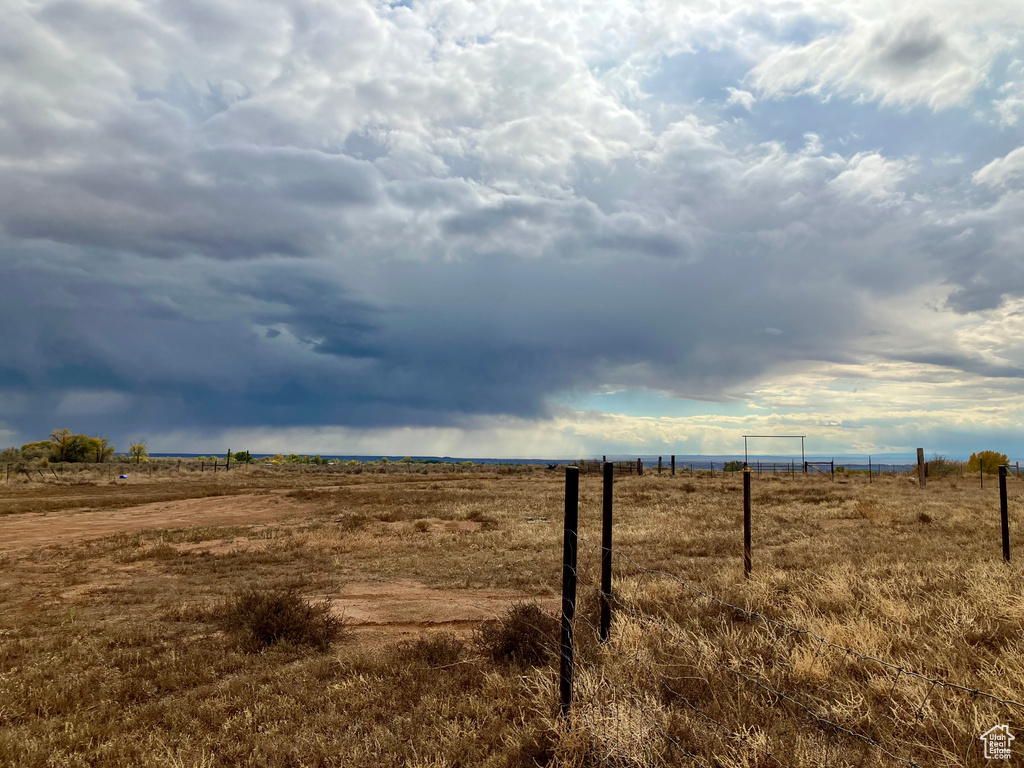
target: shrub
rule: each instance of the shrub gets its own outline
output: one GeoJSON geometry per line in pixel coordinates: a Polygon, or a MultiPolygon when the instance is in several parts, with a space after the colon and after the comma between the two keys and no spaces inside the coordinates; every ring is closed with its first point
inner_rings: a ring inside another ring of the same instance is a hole
{"type": "Polygon", "coordinates": [[[344,621],[332,614],[328,602],[313,603],[306,600],[294,589],[273,589],[263,590],[251,588],[240,592],[224,606],[223,623],[226,630],[235,637],[245,651],[258,652],[278,643],[285,643],[297,647],[309,647],[322,652],[343,635],[344,621]]]}
{"type": "Polygon", "coordinates": [[[935,455],[928,463],[928,476],[934,478],[939,478],[959,475],[962,462],[954,461],[939,455],[935,455]]]}
{"type": "Polygon", "coordinates": [[[1004,454],[994,451],[980,451],[982,452],[972,453],[967,466],[967,471],[972,473],[977,472],[983,468],[985,474],[997,474],[999,465],[1004,465],[1008,463],[1008,457],[1004,454]]]}
{"type": "Polygon", "coordinates": [[[742,461],[734,460],[725,463],[723,467],[723,471],[729,472],[733,472],[742,471],[744,464],[742,461]]]}
{"type": "Polygon", "coordinates": [[[20,466],[23,462],[23,458],[21,453],[16,447],[9,447],[0,451],[0,465],[7,464],[14,464],[20,466]]]}
{"type": "Polygon", "coordinates": [[[42,459],[48,459],[52,454],[52,443],[49,441],[39,441],[28,443],[21,446],[21,453],[23,458],[27,461],[32,461],[42,459]]]}
{"type": "Polygon", "coordinates": [[[544,611],[535,603],[519,603],[512,606],[503,617],[483,623],[477,633],[477,644],[490,660],[499,665],[523,667],[546,665],[556,658],[559,645],[560,622],[556,617],[544,611]]]}

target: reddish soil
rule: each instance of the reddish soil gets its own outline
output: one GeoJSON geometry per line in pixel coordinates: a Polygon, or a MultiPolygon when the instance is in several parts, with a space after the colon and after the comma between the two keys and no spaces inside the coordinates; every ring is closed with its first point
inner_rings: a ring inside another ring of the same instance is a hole
{"type": "Polygon", "coordinates": [[[303,510],[300,504],[284,496],[262,494],[210,497],[167,502],[159,502],[115,510],[71,511],[14,515],[0,518],[0,552],[58,544],[65,544],[127,532],[201,526],[226,526],[273,522],[300,514],[303,510]]]}
{"type": "MultiPolygon", "coordinates": [[[[341,593],[331,598],[333,611],[347,620],[348,625],[363,642],[377,640],[392,640],[421,636],[424,632],[443,631],[466,635],[479,626],[482,621],[500,616],[515,602],[531,599],[521,593],[507,590],[450,590],[434,589],[415,582],[394,582],[390,583],[355,583],[346,586],[341,593]]],[[[545,610],[555,612],[560,602],[558,598],[543,598],[538,601],[545,610]]]]}

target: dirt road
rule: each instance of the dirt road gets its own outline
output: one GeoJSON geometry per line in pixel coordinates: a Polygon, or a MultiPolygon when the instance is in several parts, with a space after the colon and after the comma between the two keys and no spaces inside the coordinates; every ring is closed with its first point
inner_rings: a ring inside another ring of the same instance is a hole
{"type": "Polygon", "coordinates": [[[10,551],[57,544],[68,544],[83,540],[99,538],[119,533],[199,526],[228,526],[276,522],[302,513],[302,504],[281,494],[245,494],[153,503],[113,510],[69,511],[14,515],[0,518],[0,551],[10,551]]]}

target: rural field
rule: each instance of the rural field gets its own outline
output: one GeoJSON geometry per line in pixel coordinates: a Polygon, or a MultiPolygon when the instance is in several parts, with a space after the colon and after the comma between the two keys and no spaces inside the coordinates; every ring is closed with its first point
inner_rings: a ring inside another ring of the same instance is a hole
{"type": "MultiPolygon", "coordinates": [[[[742,562],[742,483],[740,474],[653,474],[615,478],[613,623],[608,643],[598,642],[602,487],[598,474],[581,476],[575,695],[568,717],[559,717],[557,649],[562,570],[564,474],[540,468],[298,471],[244,466],[216,474],[159,469],[112,481],[105,470],[38,478],[14,477],[0,489],[0,766],[731,766],[986,766],[981,735],[995,726],[1024,729],[1024,602],[1019,549],[1010,565],[1002,561],[997,480],[934,479],[923,489],[906,476],[781,477],[753,477],[753,573],[744,581],[742,562]],[[310,632],[270,643],[253,617],[268,604],[310,632]]],[[[1024,483],[1009,479],[1010,534],[1019,538],[1024,483]]]]}

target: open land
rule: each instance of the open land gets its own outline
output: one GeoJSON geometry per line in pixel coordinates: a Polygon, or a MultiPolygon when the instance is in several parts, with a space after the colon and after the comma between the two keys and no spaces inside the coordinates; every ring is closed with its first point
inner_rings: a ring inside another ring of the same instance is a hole
{"type": "MultiPolygon", "coordinates": [[[[569,718],[558,717],[558,661],[505,665],[489,654],[480,627],[526,600],[557,616],[561,586],[563,475],[541,469],[308,471],[242,466],[224,474],[178,472],[171,464],[117,482],[101,470],[0,485],[0,764],[15,766],[657,766],[984,765],[980,735],[998,723],[1023,728],[1024,636],[1021,560],[1001,561],[997,481],[955,478],[931,481],[925,489],[906,477],[778,477],[753,478],[753,576],[742,578],[742,495],[739,475],[648,475],[616,479],[614,617],[610,642],[596,642],[602,481],[594,474],[581,478],[576,697],[569,718]],[[297,590],[344,619],[345,632],[325,653],[282,644],[254,654],[241,648],[219,620],[226,602],[246,588],[297,590]],[[704,598],[693,587],[751,612],[744,613],[704,598]],[[846,647],[893,665],[889,667],[836,649],[846,647]],[[956,683],[997,698],[946,687],[935,680],[956,683]]],[[[1019,532],[1024,483],[1010,479],[1010,531],[1019,532]]]]}

